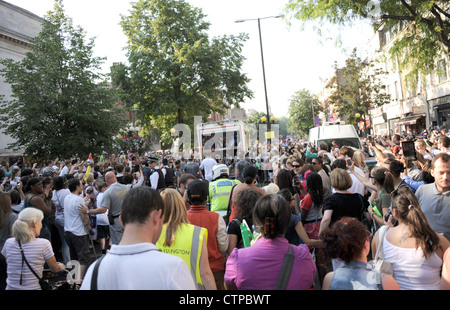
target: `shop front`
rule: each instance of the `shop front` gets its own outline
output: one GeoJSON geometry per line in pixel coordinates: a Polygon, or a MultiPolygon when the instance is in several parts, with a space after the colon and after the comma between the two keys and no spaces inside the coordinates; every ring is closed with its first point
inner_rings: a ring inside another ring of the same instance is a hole
{"type": "Polygon", "coordinates": [[[425,128],[426,130],[426,114],[420,115],[409,114],[399,119],[395,122],[395,126],[399,129],[398,134],[407,132],[415,135],[420,134],[425,128]]]}
{"type": "Polygon", "coordinates": [[[432,126],[438,126],[442,128],[450,128],[450,95],[446,95],[442,96],[442,94],[449,93],[450,89],[449,90],[441,92],[441,96],[429,100],[428,102],[432,110],[432,126]]]}

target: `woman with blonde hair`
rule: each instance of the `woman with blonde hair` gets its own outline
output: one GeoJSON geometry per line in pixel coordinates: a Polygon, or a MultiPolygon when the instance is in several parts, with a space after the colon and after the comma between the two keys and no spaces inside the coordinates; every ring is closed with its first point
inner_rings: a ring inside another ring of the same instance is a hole
{"type": "MultiPolygon", "coordinates": [[[[352,186],[353,182],[348,172],[341,168],[336,168],[330,173],[331,185],[334,188],[336,192],[325,201],[323,209],[323,215],[321,225],[320,224],[319,237],[328,228],[338,221],[343,217],[352,217],[361,221],[363,217],[368,215],[367,210],[369,203],[363,196],[358,193],[352,193],[347,190],[352,186]]],[[[333,267],[334,269],[338,268],[341,262],[337,259],[333,259],[333,267]]]]}
{"type": "Polygon", "coordinates": [[[12,227],[12,237],[5,242],[2,252],[6,259],[7,265],[7,290],[40,290],[41,288],[39,281],[42,276],[45,262],[47,263],[51,271],[57,273],[65,270],[65,266],[57,262],[50,242],[46,239],[38,237],[42,228],[42,220],[44,216],[41,210],[34,208],[27,208],[19,213],[18,218],[14,223],[12,227]]]}
{"type": "Polygon", "coordinates": [[[365,156],[363,152],[359,151],[355,151],[353,155],[352,160],[355,166],[361,169],[367,177],[369,174],[369,170],[368,166],[365,161],[365,156]]]}
{"type": "Polygon", "coordinates": [[[156,245],[162,252],[178,256],[185,261],[196,283],[198,289],[217,290],[213,274],[210,268],[208,259],[207,240],[208,233],[206,229],[189,223],[187,212],[183,198],[178,191],[174,189],[166,188],[161,193],[165,206],[162,232],[156,245]]]}

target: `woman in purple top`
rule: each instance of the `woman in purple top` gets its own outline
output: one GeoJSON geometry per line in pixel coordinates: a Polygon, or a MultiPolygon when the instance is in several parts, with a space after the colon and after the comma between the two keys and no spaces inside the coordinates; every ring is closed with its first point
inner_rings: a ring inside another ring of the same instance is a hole
{"type": "MultiPolygon", "coordinates": [[[[228,289],[251,290],[275,290],[284,260],[290,246],[288,242],[284,237],[290,218],[290,210],[286,201],[282,196],[275,194],[268,194],[259,199],[255,207],[253,215],[253,222],[261,234],[259,239],[250,247],[239,249],[235,248],[230,255],[226,264],[225,281],[228,289]]],[[[286,290],[294,290],[311,289],[313,284],[314,275],[316,271],[315,265],[307,245],[303,244],[297,246],[291,245],[294,253],[294,257],[291,274],[286,286],[286,290]]]]}

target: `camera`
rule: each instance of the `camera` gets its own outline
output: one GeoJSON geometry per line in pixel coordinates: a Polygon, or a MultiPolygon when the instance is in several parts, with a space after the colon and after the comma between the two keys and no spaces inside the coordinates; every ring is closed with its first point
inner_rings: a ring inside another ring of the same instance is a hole
{"type": "Polygon", "coordinates": [[[91,195],[93,193],[93,189],[91,188],[87,190],[86,189],[86,193],[89,195],[91,195]]]}
{"type": "MultiPolygon", "coordinates": [[[[388,222],[389,218],[392,214],[391,210],[389,210],[388,213],[385,214],[384,219],[385,222],[388,222]]],[[[399,225],[398,224],[398,221],[392,217],[391,223],[395,226],[399,225]]]]}
{"type": "Polygon", "coordinates": [[[136,172],[134,173],[139,172],[140,168],[140,166],[141,165],[137,164],[133,167],[133,172],[136,172]]]}

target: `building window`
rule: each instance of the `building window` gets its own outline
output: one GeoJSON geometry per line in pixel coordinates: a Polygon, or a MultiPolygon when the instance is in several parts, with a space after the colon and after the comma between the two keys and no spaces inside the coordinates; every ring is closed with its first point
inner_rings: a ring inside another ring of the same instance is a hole
{"type": "Polygon", "coordinates": [[[439,83],[443,82],[447,80],[447,64],[445,59],[443,59],[438,62],[438,73],[437,71],[438,81],[439,83]]]}

